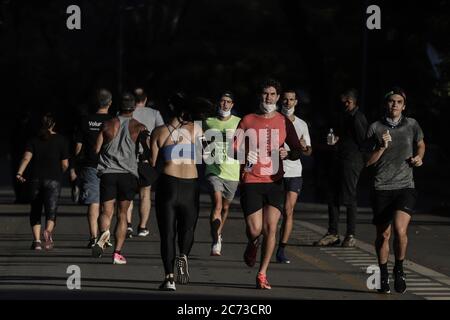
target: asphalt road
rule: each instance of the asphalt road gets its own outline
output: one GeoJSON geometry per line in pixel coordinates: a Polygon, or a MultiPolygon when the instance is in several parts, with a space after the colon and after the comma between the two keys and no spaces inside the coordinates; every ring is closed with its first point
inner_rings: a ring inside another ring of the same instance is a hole
{"type": "MultiPolygon", "coordinates": [[[[202,195],[201,210],[196,232],[196,237],[189,262],[191,280],[188,285],[177,285],[176,292],[162,292],[158,290],[164,274],[159,251],[159,237],[153,208],[150,220],[150,235],[144,238],[134,237],[126,241],[123,252],[129,263],[125,265],[112,265],[111,260],[111,248],[101,259],[92,258],[90,250],[86,248],[88,234],[85,207],[71,204],[67,190],[63,192],[56,229],[54,234],[55,248],[48,252],[37,252],[30,250],[31,234],[28,219],[29,206],[10,204],[13,195],[7,190],[1,190],[0,198],[4,204],[0,204],[0,299],[107,299],[160,300],[173,299],[182,301],[207,300],[223,301],[228,300],[421,300],[450,300],[450,259],[448,248],[450,237],[450,218],[427,215],[415,216],[409,232],[410,245],[405,269],[407,273],[408,292],[404,294],[381,295],[367,287],[367,267],[377,262],[373,250],[374,228],[370,223],[370,209],[361,208],[358,218],[357,235],[358,243],[356,248],[344,248],[338,247],[320,248],[310,245],[326,231],[327,215],[324,206],[299,202],[291,244],[287,249],[291,264],[278,264],[273,260],[267,275],[273,290],[255,290],[257,267],[249,268],[244,263],[242,257],[246,244],[244,219],[236,199],[224,230],[223,254],[219,257],[211,257],[208,218],[210,207],[209,197],[202,195]],[[80,289],[69,289],[67,285],[69,266],[78,266],[81,273],[80,289]]],[[[343,223],[340,231],[345,232],[343,223]]],[[[345,213],[341,220],[345,223],[345,213]]]]}

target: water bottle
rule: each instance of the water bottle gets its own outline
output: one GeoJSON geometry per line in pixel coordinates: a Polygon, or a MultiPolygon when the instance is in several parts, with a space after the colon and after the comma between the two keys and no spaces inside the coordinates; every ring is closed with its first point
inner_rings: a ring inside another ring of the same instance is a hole
{"type": "MultiPolygon", "coordinates": [[[[254,163],[249,160],[250,159],[247,159],[244,169],[245,172],[251,172],[253,169],[254,163]]],[[[251,151],[250,150],[249,155],[253,155],[254,157],[256,156],[256,152],[251,151]]]]}
{"type": "Polygon", "coordinates": [[[244,170],[246,172],[251,172],[253,168],[254,164],[248,161],[247,160],[244,170]]]}
{"type": "Polygon", "coordinates": [[[335,143],[335,137],[334,133],[333,128],[330,128],[330,130],[327,136],[327,144],[330,145],[334,145],[335,143]]]}

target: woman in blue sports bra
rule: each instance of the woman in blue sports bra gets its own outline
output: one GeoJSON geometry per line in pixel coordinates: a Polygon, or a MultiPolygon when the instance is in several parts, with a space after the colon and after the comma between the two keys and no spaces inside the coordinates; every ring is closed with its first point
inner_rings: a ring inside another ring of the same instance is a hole
{"type": "Polygon", "coordinates": [[[176,290],[174,276],[174,269],[177,268],[177,282],[181,284],[188,284],[189,278],[188,257],[194,241],[194,234],[199,212],[199,194],[198,175],[196,163],[196,142],[202,134],[201,125],[194,124],[194,119],[203,120],[202,111],[213,112],[214,105],[205,99],[196,99],[189,102],[183,93],[177,93],[170,98],[169,103],[172,116],[168,123],[153,130],[151,138],[152,166],[156,165],[158,155],[162,156],[164,160],[163,174],[159,178],[155,191],[155,207],[161,243],[161,254],[165,271],[165,278],[159,289],[172,291],[176,290]],[[176,242],[178,242],[179,254],[176,255],[176,242]]]}

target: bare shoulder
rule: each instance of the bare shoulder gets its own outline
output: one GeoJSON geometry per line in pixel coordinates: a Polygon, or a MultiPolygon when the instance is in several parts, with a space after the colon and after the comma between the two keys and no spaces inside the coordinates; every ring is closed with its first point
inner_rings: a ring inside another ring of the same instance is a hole
{"type": "Polygon", "coordinates": [[[109,129],[118,127],[120,124],[120,122],[118,118],[113,118],[104,122],[102,128],[103,126],[103,131],[109,130],[109,129]]]}

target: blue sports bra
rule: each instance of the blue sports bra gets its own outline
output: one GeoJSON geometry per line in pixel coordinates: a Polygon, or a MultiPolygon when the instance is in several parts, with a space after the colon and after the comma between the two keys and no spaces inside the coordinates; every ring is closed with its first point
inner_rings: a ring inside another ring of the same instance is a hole
{"type": "Polygon", "coordinates": [[[193,144],[184,144],[178,143],[180,144],[175,144],[167,145],[162,148],[163,158],[164,156],[165,161],[168,161],[178,159],[189,159],[194,160],[195,158],[195,145],[193,144]]]}
{"type": "Polygon", "coordinates": [[[172,135],[175,130],[178,134],[178,127],[173,130],[170,129],[171,125],[166,125],[169,131],[169,138],[175,143],[168,145],[164,145],[161,150],[165,161],[168,161],[178,159],[188,159],[195,160],[195,143],[177,143],[176,139],[174,139],[172,135]]]}

